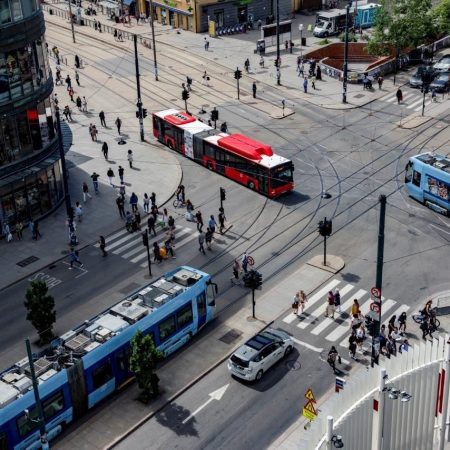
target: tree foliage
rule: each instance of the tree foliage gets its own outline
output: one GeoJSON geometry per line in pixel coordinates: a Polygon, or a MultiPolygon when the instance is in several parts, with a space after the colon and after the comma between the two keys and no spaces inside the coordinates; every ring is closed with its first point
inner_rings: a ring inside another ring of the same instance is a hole
{"type": "Polygon", "coordinates": [[[430,13],[432,4],[430,0],[380,0],[381,7],[375,17],[375,24],[373,36],[369,41],[367,47],[368,53],[374,55],[385,55],[389,54],[392,48],[400,48],[415,47],[426,42],[427,38],[434,36],[435,32],[435,28],[433,24],[433,15],[430,13]]]}
{"type": "Polygon", "coordinates": [[[433,9],[431,13],[438,31],[445,34],[450,34],[450,0],[441,0],[433,9]]]}
{"type": "Polygon", "coordinates": [[[155,379],[158,380],[155,373],[157,364],[163,357],[163,353],[157,349],[150,335],[143,335],[141,331],[138,331],[133,337],[131,341],[130,369],[134,372],[139,387],[143,392],[143,397],[147,402],[152,394],[156,396],[158,394],[157,389],[157,380],[155,388],[155,379]]]}
{"type": "Polygon", "coordinates": [[[40,280],[36,281],[32,281],[29,288],[27,288],[26,297],[24,304],[27,310],[27,314],[26,319],[31,322],[39,334],[40,342],[42,344],[48,343],[52,339],[53,335],[52,329],[56,319],[55,303],[54,298],[50,295],[48,295],[48,288],[45,282],[40,280]]]}

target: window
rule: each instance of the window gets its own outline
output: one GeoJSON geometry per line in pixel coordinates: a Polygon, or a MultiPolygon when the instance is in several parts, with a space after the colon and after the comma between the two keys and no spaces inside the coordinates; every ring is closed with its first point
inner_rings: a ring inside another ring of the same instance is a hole
{"type": "Polygon", "coordinates": [[[43,411],[45,419],[48,420],[50,419],[59,412],[63,410],[64,406],[64,402],[63,391],[61,390],[49,398],[43,401],[43,411]]]}
{"type": "Polygon", "coordinates": [[[198,316],[200,317],[206,315],[206,297],[204,292],[198,296],[197,299],[198,316]]]}
{"type": "Polygon", "coordinates": [[[0,450],[7,450],[8,448],[7,438],[6,433],[0,433],[0,450]]]}
{"type": "Polygon", "coordinates": [[[177,323],[178,329],[182,329],[183,328],[187,325],[191,323],[192,323],[193,319],[192,308],[192,304],[190,303],[177,312],[177,323]]]}
{"type": "Polygon", "coordinates": [[[3,24],[11,22],[11,14],[9,6],[9,1],[7,0],[0,0],[0,24],[3,24]]]}
{"type": "Polygon", "coordinates": [[[413,178],[412,183],[416,186],[420,187],[421,179],[421,173],[416,171],[414,171],[413,174],[413,178]]]}
{"type": "Polygon", "coordinates": [[[93,382],[93,386],[94,390],[98,389],[109,381],[113,378],[111,363],[108,361],[102,365],[93,370],[92,376],[93,382]]]}
{"type": "Polygon", "coordinates": [[[204,145],[204,154],[210,158],[213,159],[215,159],[216,155],[215,154],[215,148],[211,145],[209,143],[205,142],[204,145]]]}
{"type": "Polygon", "coordinates": [[[118,369],[122,372],[127,372],[129,364],[130,348],[128,347],[124,349],[117,353],[116,357],[116,361],[118,369]]]}
{"type": "Polygon", "coordinates": [[[23,19],[22,7],[21,6],[20,0],[11,0],[11,8],[12,14],[14,21],[18,21],[23,19]]]}
{"type": "Polygon", "coordinates": [[[408,162],[405,168],[405,183],[411,182],[412,180],[412,176],[413,170],[412,168],[413,166],[411,162],[408,162]]]}
{"type": "Polygon", "coordinates": [[[168,318],[159,324],[159,329],[160,341],[162,342],[167,339],[172,335],[174,334],[176,330],[175,317],[174,315],[168,318]]]}
{"type": "Polygon", "coordinates": [[[450,186],[447,185],[441,181],[437,179],[430,176],[429,175],[427,181],[428,187],[428,191],[433,195],[445,201],[449,201],[450,197],[450,186]]]}
{"type": "Polygon", "coordinates": [[[24,413],[17,420],[17,424],[19,435],[22,437],[26,436],[29,433],[37,428],[38,428],[39,424],[35,422],[38,418],[37,408],[34,407],[29,410],[28,418],[24,413]]]}

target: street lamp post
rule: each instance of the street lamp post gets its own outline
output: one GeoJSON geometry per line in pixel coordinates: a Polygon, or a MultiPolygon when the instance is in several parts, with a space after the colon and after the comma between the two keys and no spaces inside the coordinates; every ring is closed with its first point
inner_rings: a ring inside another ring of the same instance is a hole
{"type": "Polygon", "coordinates": [[[154,21],[153,14],[153,2],[154,1],[150,0],[150,22],[152,33],[152,41],[153,51],[154,63],[155,77],[155,81],[158,81],[158,70],[157,63],[156,50],[155,41],[154,24],[153,19],[154,21]]]}
{"type": "Polygon", "coordinates": [[[277,48],[276,52],[277,62],[276,66],[277,68],[277,84],[280,85],[280,80],[281,76],[280,71],[280,46],[279,25],[279,0],[277,0],[276,3],[276,42],[277,48]]]}
{"type": "Polygon", "coordinates": [[[303,28],[303,24],[299,24],[299,25],[298,29],[299,27],[300,37],[300,56],[302,59],[302,50],[303,52],[302,45],[302,38],[303,28]]]}
{"type": "Polygon", "coordinates": [[[75,36],[74,28],[74,24],[73,20],[71,4],[71,0],[68,0],[69,9],[69,13],[70,19],[71,28],[73,43],[76,43],[75,36]]]}
{"type": "Polygon", "coordinates": [[[353,2],[349,1],[346,7],[345,31],[344,53],[343,76],[343,94],[342,101],[344,104],[347,103],[347,89],[348,67],[348,29],[349,11],[352,3],[353,2]]]}
{"type": "Polygon", "coordinates": [[[137,36],[135,33],[133,36],[134,43],[135,61],[136,82],[137,94],[137,99],[138,115],[140,131],[140,137],[141,141],[145,141],[144,130],[144,126],[143,122],[144,114],[143,106],[141,97],[140,82],[139,62],[138,57],[137,40],[137,36]]]}

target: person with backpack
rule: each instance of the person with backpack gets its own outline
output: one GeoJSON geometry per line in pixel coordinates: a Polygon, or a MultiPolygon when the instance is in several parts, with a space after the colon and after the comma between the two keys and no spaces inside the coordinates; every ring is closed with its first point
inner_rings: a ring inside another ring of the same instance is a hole
{"type": "Polygon", "coordinates": [[[293,314],[298,315],[298,311],[300,302],[300,293],[298,292],[296,292],[295,296],[294,296],[292,304],[293,314]]]}
{"type": "Polygon", "coordinates": [[[102,256],[105,257],[108,255],[108,254],[105,249],[106,247],[106,243],[105,239],[103,235],[100,235],[99,238],[99,245],[100,249],[102,252],[102,256]]]}
{"type": "Polygon", "coordinates": [[[208,250],[211,250],[211,245],[213,234],[210,228],[208,227],[206,232],[205,235],[205,239],[208,250]]]}
{"type": "Polygon", "coordinates": [[[334,374],[339,373],[336,369],[336,362],[342,363],[341,362],[341,358],[335,347],[333,345],[328,353],[327,361],[333,370],[334,374]]]}
{"type": "Polygon", "coordinates": [[[334,295],[332,291],[329,291],[327,298],[326,309],[325,313],[325,317],[327,317],[331,316],[332,319],[334,319],[335,307],[335,299],[334,295]]]}
{"type": "Polygon", "coordinates": [[[215,232],[215,231],[217,224],[215,220],[214,215],[211,215],[209,220],[208,222],[208,226],[209,228],[213,235],[215,232]]]}
{"type": "Polygon", "coordinates": [[[341,298],[340,293],[338,288],[335,289],[334,298],[334,302],[335,306],[339,313],[342,313],[341,306],[341,298]]]}
{"type": "Polygon", "coordinates": [[[70,263],[69,270],[71,270],[73,269],[73,265],[75,262],[80,265],[78,266],[81,268],[85,267],[84,266],[83,264],[80,260],[79,257],[79,252],[72,247],[71,246],[69,257],[70,263]]]}

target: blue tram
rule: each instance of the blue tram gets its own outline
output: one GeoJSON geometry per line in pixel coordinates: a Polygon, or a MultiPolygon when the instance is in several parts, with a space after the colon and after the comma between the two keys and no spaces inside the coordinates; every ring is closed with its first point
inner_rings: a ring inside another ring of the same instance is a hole
{"type": "Polygon", "coordinates": [[[405,181],[406,188],[410,196],[423,203],[430,208],[445,215],[450,215],[450,158],[444,156],[431,153],[424,153],[410,158],[406,166],[405,181]]]}
{"type": "MultiPolygon", "coordinates": [[[[214,317],[217,287],[208,274],[190,267],[182,266],[168,273],[135,292],[107,310],[53,341],[47,350],[35,356],[34,366],[39,385],[48,439],[55,437],[63,426],[83,415],[86,411],[126,383],[133,375],[129,369],[130,340],[138,330],[151,335],[157,347],[167,356],[186,343],[214,317]]],[[[38,422],[38,415],[33,392],[28,360],[25,358],[0,374],[0,450],[13,449],[41,449],[38,422]]]]}

